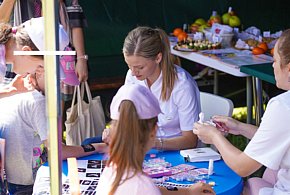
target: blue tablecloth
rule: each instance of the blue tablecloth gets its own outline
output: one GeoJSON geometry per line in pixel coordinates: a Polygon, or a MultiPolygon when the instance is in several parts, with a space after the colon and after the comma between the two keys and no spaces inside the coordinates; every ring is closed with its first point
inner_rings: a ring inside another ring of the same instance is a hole
{"type": "MultiPolygon", "coordinates": [[[[227,166],[223,160],[219,160],[214,162],[214,174],[210,176],[209,180],[207,181],[213,181],[217,184],[213,187],[217,195],[240,195],[242,191],[243,187],[243,182],[242,178],[235,173],[227,166]]],[[[189,163],[185,162],[183,158],[179,153],[179,151],[165,151],[161,152],[154,150],[150,150],[149,153],[155,153],[157,157],[165,157],[165,160],[171,163],[173,166],[181,164],[190,164],[195,166],[199,168],[208,168],[208,162],[201,162],[189,163]]],[[[103,155],[97,154],[93,155],[92,155],[85,157],[79,158],[79,160],[91,160],[93,159],[100,160],[104,159],[103,155]]],[[[67,163],[65,160],[63,163],[63,173],[67,175],[67,163]]],[[[147,159],[150,158],[148,153],[145,158],[147,159]]],[[[189,183],[187,182],[180,182],[183,183],[189,183]]]]}

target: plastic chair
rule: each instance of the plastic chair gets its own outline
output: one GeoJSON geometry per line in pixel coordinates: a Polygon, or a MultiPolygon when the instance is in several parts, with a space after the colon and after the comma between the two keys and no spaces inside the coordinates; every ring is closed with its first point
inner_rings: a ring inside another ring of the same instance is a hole
{"type": "Polygon", "coordinates": [[[232,100],[213,94],[205,92],[200,92],[201,111],[204,113],[204,120],[206,121],[210,120],[210,119],[213,115],[217,115],[232,116],[234,106],[232,100]]]}
{"type": "MultiPolygon", "coordinates": [[[[234,107],[233,103],[230,99],[226,98],[213,94],[205,92],[200,92],[201,111],[204,113],[204,121],[208,121],[214,115],[232,116],[233,108],[234,107]]],[[[206,145],[199,140],[198,143],[197,147],[205,147],[206,145]]],[[[211,148],[217,151],[217,150],[214,145],[211,145],[211,148]]]]}
{"type": "Polygon", "coordinates": [[[259,195],[259,193],[260,189],[266,187],[273,188],[275,184],[277,181],[277,175],[278,171],[272,170],[268,168],[266,168],[262,178],[255,177],[251,178],[250,178],[246,181],[243,193],[243,195],[259,195]]]}

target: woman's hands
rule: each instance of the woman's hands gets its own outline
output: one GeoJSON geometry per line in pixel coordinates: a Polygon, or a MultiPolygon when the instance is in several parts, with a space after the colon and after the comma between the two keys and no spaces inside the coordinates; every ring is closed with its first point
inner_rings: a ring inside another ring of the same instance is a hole
{"type": "Polygon", "coordinates": [[[207,184],[203,183],[199,182],[201,183],[197,183],[193,185],[189,188],[189,194],[192,195],[204,195],[215,194],[215,193],[211,186],[207,184]]]}
{"type": "Polygon", "coordinates": [[[203,183],[199,182],[201,183],[196,183],[191,186],[192,187],[186,188],[182,188],[184,187],[178,188],[176,189],[178,190],[168,190],[168,188],[164,187],[159,187],[160,191],[161,191],[162,195],[197,195],[215,195],[215,193],[211,186],[209,184],[203,183]]]}
{"type": "Polygon", "coordinates": [[[75,70],[77,76],[80,82],[84,82],[87,81],[88,77],[88,73],[87,60],[85,59],[78,59],[76,63],[75,70]]]}
{"type": "Polygon", "coordinates": [[[110,128],[106,128],[105,130],[104,128],[102,135],[102,139],[104,143],[109,144],[111,140],[110,135],[110,128]]]}
{"type": "Polygon", "coordinates": [[[16,93],[21,93],[30,91],[34,89],[30,82],[26,74],[25,76],[20,75],[16,75],[14,79],[13,79],[9,85],[11,88],[11,89],[15,90],[16,93]]]}
{"type": "Polygon", "coordinates": [[[217,127],[219,130],[228,132],[235,135],[239,135],[241,131],[240,126],[241,122],[238,121],[230,117],[224,116],[213,116],[212,119],[217,125],[217,127]]]}
{"type": "Polygon", "coordinates": [[[240,133],[240,124],[242,123],[230,117],[224,116],[215,116],[211,118],[216,125],[216,127],[207,123],[195,123],[194,126],[193,132],[198,136],[201,141],[207,144],[213,144],[214,139],[217,135],[218,136],[222,135],[222,132],[228,132],[235,135],[239,135],[240,133]]]}
{"type": "Polygon", "coordinates": [[[200,140],[204,143],[209,144],[213,144],[213,143],[215,136],[222,135],[221,131],[220,131],[215,127],[212,125],[205,123],[201,123],[197,122],[194,124],[193,133],[197,135],[200,140]]]}

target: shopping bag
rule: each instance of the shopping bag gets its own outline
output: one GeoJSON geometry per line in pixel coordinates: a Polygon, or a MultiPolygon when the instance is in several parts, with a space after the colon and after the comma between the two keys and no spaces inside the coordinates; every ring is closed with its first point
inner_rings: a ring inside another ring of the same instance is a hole
{"type": "Polygon", "coordinates": [[[83,140],[90,137],[101,136],[102,132],[105,127],[105,118],[103,108],[101,102],[101,100],[99,96],[92,98],[90,90],[87,82],[83,82],[79,86],[75,86],[71,107],[67,110],[66,115],[67,113],[67,118],[65,122],[66,132],[66,145],[80,145],[83,140]],[[87,96],[88,102],[84,101],[84,92],[87,96]]]}

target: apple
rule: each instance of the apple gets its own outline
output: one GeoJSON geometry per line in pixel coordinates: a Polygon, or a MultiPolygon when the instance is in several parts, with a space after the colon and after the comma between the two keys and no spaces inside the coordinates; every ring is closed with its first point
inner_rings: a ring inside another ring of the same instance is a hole
{"type": "Polygon", "coordinates": [[[239,17],[235,16],[231,16],[229,19],[229,25],[232,27],[237,27],[241,25],[241,23],[239,17]]]}
{"type": "Polygon", "coordinates": [[[200,25],[196,23],[192,23],[194,24],[191,24],[190,29],[191,33],[193,33],[197,32],[200,26],[200,25]]]}
{"type": "Polygon", "coordinates": [[[222,16],[222,20],[223,24],[227,24],[228,26],[229,22],[230,17],[231,17],[235,15],[236,14],[232,11],[232,7],[229,7],[228,10],[228,12],[223,14],[222,16]]]}
{"type": "Polygon", "coordinates": [[[209,20],[208,21],[208,25],[211,26],[212,26],[213,23],[221,23],[221,19],[220,15],[218,15],[216,11],[213,11],[211,16],[209,20]]]}
{"type": "Polygon", "coordinates": [[[230,13],[224,13],[222,16],[222,23],[225,24],[229,24],[229,20],[231,16],[230,13]]]}
{"type": "Polygon", "coordinates": [[[213,23],[221,23],[221,19],[219,15],[215,16],[214,17],[212,16],[208,22],[208,25],[211,26],[212,26],[213,23]]]}
{"type": "Polygon", "coordinates": [[[198,30],[199,32],[203,32],[205,29],[209,27],[209,25],[208,24],[204,24],[200,26],[198,30]]]}
{"type": "Polygon", "coordinates": [[[203,18],[199,18],[197,19],[196,19],[194,23],[199,25],[200,26],[207,23],[206,22],[203,18]]]}

